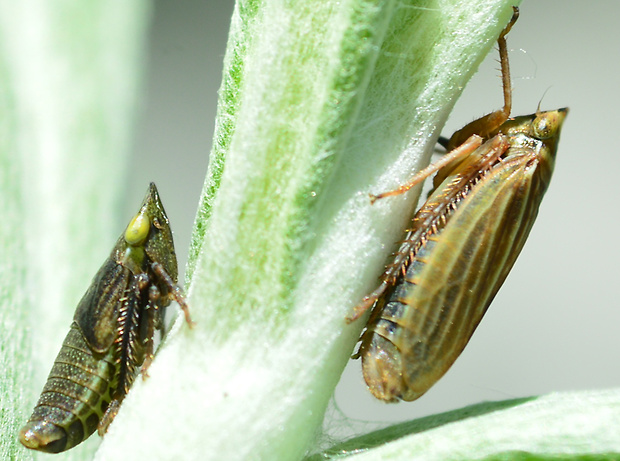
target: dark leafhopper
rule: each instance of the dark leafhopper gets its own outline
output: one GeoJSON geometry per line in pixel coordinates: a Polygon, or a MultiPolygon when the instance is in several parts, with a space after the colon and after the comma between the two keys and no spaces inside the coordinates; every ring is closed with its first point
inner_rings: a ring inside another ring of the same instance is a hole
{"type": "Polygon", "coordinates": [[[383,275],[382,282],[376,290],[365,298],[348,320],[352,321],[374,306],[358,352],[362,359],[363,374],[370,391],[377,398],[388,401],[416,399],[425,393],[450,367],[465,347],[512,267],[528,236],[551,178],[561,127],[567,108],[508,119],[511,108],[511,90],[505,36],[517,19],[518,11],[515,7],[514,17],[498,39],[502,70],[505,102],[504,108],[473,122],[455,134],[446,145],[451,152],[438,162],[418,174],[407,184],[396,190],[375,196],[372,200],[402,193],[437,170],[434,187],[424,205],[416,212],[405,240],[383,275]]]}
{"type": "Polygon", "coordinates": [[[165,309],[174,299],[184,311],[186,323],[192,325],[183,291],[177,284],[178,270],[171,229],[155,185],[151,183],[141,207],[117,242],[110,255],[96,274],[90,286],[78,305],[72,323],[38,401],[28,422],[19,432],[19,440],[28,448],[53,453],[65,451],[82,442],[98,429],[101,436],[106,431],[134,380],[140,366],[144,377],[153,356],[153,342],[155,329],[163,334],[165,309]]]}

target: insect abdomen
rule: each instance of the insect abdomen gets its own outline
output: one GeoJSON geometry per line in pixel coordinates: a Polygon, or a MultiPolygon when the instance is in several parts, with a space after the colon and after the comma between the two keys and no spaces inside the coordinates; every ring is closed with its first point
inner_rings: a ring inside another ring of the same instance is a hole
{"type": "Polygon", "coordinates": [[[77,324],[73,322],[50,373],[38,402],[28,422],[19,433],[21,443],[30,448],[52,453],[57,453],[68,449],[80,443],[94,432],[111,399],[110,395],[116,370],[112,355],[112,349],[101,357],[95,357],[85,341],[77,324]]]}

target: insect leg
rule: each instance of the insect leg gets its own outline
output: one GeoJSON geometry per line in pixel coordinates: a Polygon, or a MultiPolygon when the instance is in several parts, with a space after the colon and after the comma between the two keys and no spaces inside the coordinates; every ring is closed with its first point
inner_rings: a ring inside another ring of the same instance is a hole
{"type": "Polygon", "coordinates": [[[469,155],[477,149],[482,143],[483,139],[476,135],[472,135],[467,141],[447,154],[441,157],[441,159],[420,171],[411,178],[408,182],[393,190],[374,195],[370,194],[371,204],[378,200],[390,196],[399,195],[409,190],[416,185],[422,182],[422,181],[454,161],[461,159],[469,155]]]}
{"type": "Polygon", "coordinates": [[[97,430],[99,436],[102,437],[106,434],[109,427],[112,422],[116,416],[120,407],[121,400],[115,399],[110,402],[107,408],[99,423],[97,430]]]}
{"type": "Polygon", "coordinates": [[[161,317],[161,312],[158,304],[161,299],[161,293],[155,284],[149,287],[149,301],[144,311],[144,319],[141,321],[145,331],[143,338],[145,349],[145,358],[140,371],[144,380],[148,377],[148,369],[152,362],[154,355],[154,334],[156,328],[163,331],[163,320],[161,317]]]}
{"type": "Polygon", "coordinates": [[[169,293],[173,300],[177,302],[183,311],[186,322],[191,329],[194,324],[191,318],[185,295],[181,287],[175,283],[160,263],[154,262],[150,265],[153,271],[167,287],[169,289],[169,293]]]}
{"type": "Polygon", "coordinates": [[[482,144],[482,139],[475,139],[481,137],[487,139],[507,120],[510,115],[512,104],[512,94],[509,64],[507,47],[505,38],[519,17],[519,11],[518,7],[513,7],[513,16],[498,38],[498,45],[502,78],[504,106],[500,109],[475,120],[453,134],[449,141],[442,144],[449,153],[436,162],[430,165],[413,176],[408,182],[397,189],[376,195],[371,195],[371,203],[388,196],[398,195],[407,191],[434,173],[466,156],[482,144]]]}
{"type": "Polygon", "coordinates": [[[503,108],[490,113],[468,124],[460,130],[454,133],[447,144],[446,149],[449,151],[462,144],[462,142],[473,134],[477,134],[486,139],[493,135],[508,118],[510,115],[512,103],[512,94],[509,64],[507,47],[505,38],[519,17],[519,11],[518,7],[513,7],[513,15],[511,19],[500,35],[497,41],[500,58],[504,103],[503,108]]]}
{"type": "Polygon", "coordinates": [[[98,425],[98,435],[103,436],[107,431],[109,426],[116,416],[123,400],[131,387],[136,375],[136,368],[144,359],[144,348],[141,343],[140,330],[142,311],[142,294],[149,283],[148,275],[142,273],[134,277],[126,292],[125,300],[120,309],[118,321],[118,335],[115,342],[116,352],[116,358],[118,365],[118,374],[112,394],[112,399],[98,425]]]}

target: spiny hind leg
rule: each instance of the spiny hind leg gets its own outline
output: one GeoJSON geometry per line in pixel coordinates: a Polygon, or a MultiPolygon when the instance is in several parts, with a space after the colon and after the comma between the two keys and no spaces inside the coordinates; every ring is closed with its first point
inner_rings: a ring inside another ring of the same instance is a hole
{"type": "Polygon", "coordinates": [[[157,286],[152,284],[149,288],[149,300],[144,311],[144,317],[142,325],[143,328],[142,339],[145,350],[145,358],[141,368],[141,372],[143,379],[148,378],[148,370],[154,357],[154,338],[156,329],[161,331],[163,338],[164,322],[163,315],[164,309],[160,308],[161,300],[161,293],[157,286]]]}

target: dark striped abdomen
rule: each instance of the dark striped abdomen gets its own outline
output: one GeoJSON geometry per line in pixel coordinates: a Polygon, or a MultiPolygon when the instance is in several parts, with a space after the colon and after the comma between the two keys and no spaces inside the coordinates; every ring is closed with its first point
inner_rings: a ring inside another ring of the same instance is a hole
{"type": "Polygon", "coordinates": [[[110,395],[116,371],[114,363],[112,348],[103,356],[95,357],[85,341],[76,323],[73,322],[50,373],[38,402],[28,422],[21,430],[19,436],[22,443],[27,447],[52,453],[57,453],[68,449],[80,443],[94,432],[111,399],[110,395]]]}

